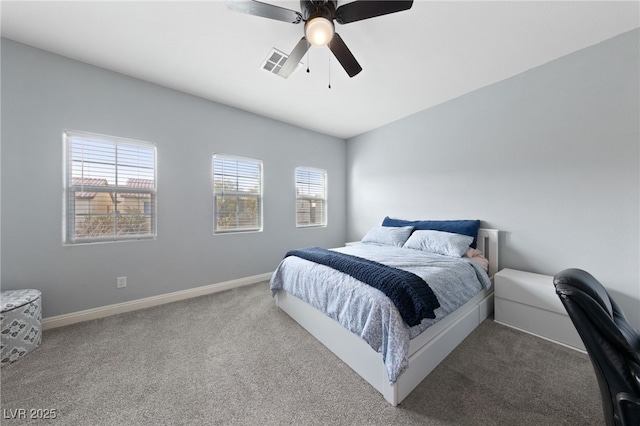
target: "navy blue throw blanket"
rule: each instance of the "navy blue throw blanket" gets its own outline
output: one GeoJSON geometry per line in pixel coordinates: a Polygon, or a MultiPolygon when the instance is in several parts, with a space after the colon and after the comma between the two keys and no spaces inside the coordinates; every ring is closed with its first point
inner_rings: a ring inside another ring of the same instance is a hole
{"type": "Polygon", "coordinates": [[[418,325],[425,318],[435,318],[434,310],[441,306],[432,290],[423,279],[413,273],[389,266],[363,258],[317,247],[293,250],[286,253],[285,257],[294,256],[327,266],[344,273],[383,292],[396,306],[405,322],[410,326],[418,325]]]}

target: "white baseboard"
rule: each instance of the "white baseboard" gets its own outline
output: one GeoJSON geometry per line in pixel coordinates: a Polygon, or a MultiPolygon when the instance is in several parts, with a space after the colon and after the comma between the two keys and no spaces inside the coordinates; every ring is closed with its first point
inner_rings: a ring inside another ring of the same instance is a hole
{"type": "Polygon", "coordinates": [[[510,324],[499,321],[494,319],[494,322],[514,329],[523,332],[537,337],[551,342],[574,350],[584,354],[588,354],[586,350],[572,346],[568,344],[540,335],[525,329],[514,326],[510,324]]]}
{"type": "Polygon", "coordinates": [[[228,281],[194,288],[160,295],[91,309],[45,318],[42,321],[42,329],[45,330],[96,319],[155,306],[186,299],[201,296],[268,280],[271,278],[272,272],[228,281]]]}

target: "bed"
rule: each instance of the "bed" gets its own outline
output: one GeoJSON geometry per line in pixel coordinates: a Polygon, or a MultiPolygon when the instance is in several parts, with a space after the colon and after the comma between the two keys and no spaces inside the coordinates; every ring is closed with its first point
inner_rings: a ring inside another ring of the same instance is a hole
{"type": "MultiPolygon", "coordinates": [[[[409,248],[397,242],[381,244],[377,241],[367,241],[367,236],[360,241],[330,251],[369,259],[422,276],[437,295],[441,306],[434,311],[435,318],[426,317],[417,324],[409,326],[390,299],[380,291],[330,267],[299,257],[299,253],[286,256],[271,277],[271,289],[277,305],[377,390],[393,407],[398,404],[463,340],[493,311],[493,291],[492,278],[498,268],[498,230],[479,228],[473,244],[487,263],[481,266],[471,258],[454,256],[452,262],[462,262],[463,276],[449,276],[447,271],[443,277],[429,276],[412,262],[431,262],[428,258],[434,258],[435,265],[429,270],[446,271],[450,257],[409,248]],[[447,280],[471,282],[470,289],[448,293],[465,293],[464,300],[449,301],[442,293],[447,286],[437,281],[447,280]],[[477,282],[470,278],[474,273],[477,277],[477,282]]],[[[417,234],[432,232],[405,228],[411,241],[417,234]]]]}

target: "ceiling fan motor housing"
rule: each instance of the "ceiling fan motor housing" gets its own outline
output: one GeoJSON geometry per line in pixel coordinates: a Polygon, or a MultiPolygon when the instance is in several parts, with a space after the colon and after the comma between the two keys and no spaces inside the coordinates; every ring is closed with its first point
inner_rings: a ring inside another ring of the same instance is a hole
{"type": "Polygon", "coordinates": [[[303,20],[306,22],[316,17],[322,17],[327,19],[332,22],[335,18],[335,14],[337,6],[337,0],[301,0],[300,3],[303,20]]]}

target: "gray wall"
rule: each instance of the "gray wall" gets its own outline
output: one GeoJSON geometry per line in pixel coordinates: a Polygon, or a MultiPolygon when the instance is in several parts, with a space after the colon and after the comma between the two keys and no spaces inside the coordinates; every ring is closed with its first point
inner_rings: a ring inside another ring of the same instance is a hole
{"type": "Polygon", "coordinates": [[[287,249],[309,245],[334,246],[359,238],[386,215],[411,219],[480,218],[485,226],[502,230],[501,266],[553,275],[566,267],[583,267],[605,282],[635,325],[640,327],[640,229],[639,30],[628,33],[362,135],[345,142],[87,65],[3,39],[2,52],[1,260],[2,289],[36,287],[43,291],[45,317],[271,272],[287,249]],[[158,236],[157,240],[75,246],[62,246],[62,130],[67,128],[155,142],[158,148],[158,236]],[[265,217],[263,233],[212,235],[211,155],[216,151],[264,160],[265,217]],[[293,168],[300,165],[324,168],[329,172],[329,227],[299,230],[295,228],[293,168]],[[115,277],[127,275],[128,288],[116,290],[115,277]]]}
{"type": "Polygon", "coordinates": [[[358,240],[371,226],[379,224],[385,215],[410,219],[481,219],[484,226],[502,230],[500,266],[552,275],[566,267],[584,268],[604,282],[636,327],[640,326],[640,232],[639,73],[640,30],[635,30],[596,45],[351,139],[347,141],[348,190],[347,223],[349,240],[358,240]]]}
{"type": "Polygon", "coordinates": [[[43,292],[44,316],[52,316],[225,281],[273,271],[284,254],[290,248],[313,245],[329,247],[343,244],[345,240],[346,188],[345,141],[292,126],[141,81],[3,39],[2,44],[2,106],[1,247],[2,289],[37,288],[43,292]],[[158,146],[158,236],[157,240],[70,246],[62,245],[63,132],[66,128],[153,142],[158,146]],[[239,155],[263,160],[264,178],[264,232],[213,236],[211,156],[215,152],[239,155]],[[327,228],[295,229],[294,167],[301,165],[326,169],[328,173],[328,224],[327,228]],[[116,289],[117,276],[127,276],[127,289],[116,289]]]}

